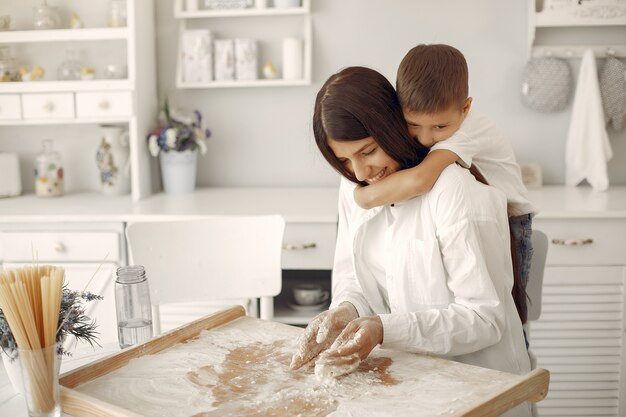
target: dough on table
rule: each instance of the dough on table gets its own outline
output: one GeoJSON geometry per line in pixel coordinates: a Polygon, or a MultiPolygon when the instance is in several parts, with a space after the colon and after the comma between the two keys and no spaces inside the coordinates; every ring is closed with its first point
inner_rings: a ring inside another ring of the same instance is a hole
{"type": "Polygon", "coordinates": [[[353,372],[358,369],[361,361],[358,353],[353,354],[345,357],[339,358],[338,362],[346,362],[343,364],[337,365],[329,363],[325,357],[321,356],[316,362],[314,372],[319,381],[325,384],[333,384],[337,378],[353,372]]]}

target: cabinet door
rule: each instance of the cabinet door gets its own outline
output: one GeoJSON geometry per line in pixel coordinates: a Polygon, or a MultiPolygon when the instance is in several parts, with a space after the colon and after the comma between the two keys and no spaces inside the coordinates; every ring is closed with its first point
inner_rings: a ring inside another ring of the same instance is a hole
{"type": "MultiPolygon", "coordinates": [[[[115,308],[114,291],[115,274],[117,265],[112,263],[101,264],[97,263],[65,263],[55,262],[54,265],[65,268],[65,282],[69,289],[79,291],[85,290],[103,296],[104,300],[96,300],[85,303],[86,314],[97,322],[98,340],[99,345],[117,342],[117,328],[115,308]]],[[[84,347],[89,345],[82,342],[76,344],[75,339],[69,338],[64,345],[71,353],[74,349],[84,347]]],[[[4,263],[4,267],[8,269],[31,265],[22,263],[4,263]]]]}
{"type": "Polygon", "coordinates": [[[531,323],[530,345],[537,358],[538,366],[549,370],[551,374],[549,391],[545,400],[538,403],[539,416],[619,416],[620,381],[624,341],[624,280],[626,268],[621,266],[604,266],[582,267],[548,266],[545,272],[543,291],[542,316],[539,320],[531,323]]]}

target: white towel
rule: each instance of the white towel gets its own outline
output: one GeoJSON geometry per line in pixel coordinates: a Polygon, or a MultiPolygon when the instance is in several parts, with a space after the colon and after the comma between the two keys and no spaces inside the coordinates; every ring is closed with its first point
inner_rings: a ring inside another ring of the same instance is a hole
{"type": "Polygon", "coordinates": [[[604,191],[608,189],[609,183],[607,169],[607,162],[612,156],[612,151],[606,129],[596,67],[595,57],[591,49],[587,49],[583,55],[575,95],[566,146],[566,185],[575,186],[586,179],[595,191],[604,191]]]}

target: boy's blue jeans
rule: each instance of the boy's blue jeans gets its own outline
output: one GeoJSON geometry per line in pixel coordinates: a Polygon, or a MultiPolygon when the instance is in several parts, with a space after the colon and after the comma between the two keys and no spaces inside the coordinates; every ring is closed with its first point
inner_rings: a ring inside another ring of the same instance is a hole
{"type": "MultiPolygon", "coordinates": [[[[528,282],[533,251],[531,239],[532,233],[532,220],[533,214],[524,214],[526,215],[508,217],[512,236],[515,241],[516,253],[517,269],[524,288],[526,289],[528,282]]],[[[524,312],[525,317],[527,314],[527,303],[524,303],[522,307],[524,312]]]]}

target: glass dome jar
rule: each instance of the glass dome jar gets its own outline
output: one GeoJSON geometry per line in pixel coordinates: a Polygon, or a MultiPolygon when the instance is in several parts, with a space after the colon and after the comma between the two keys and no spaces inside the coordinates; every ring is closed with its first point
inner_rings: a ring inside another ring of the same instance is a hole
{"type": "Polygon", "coordinates": [[[83,64],[80,58],[80,50],[73,48],[67,48],[65,55],[65,59],[59,66],[57,70],[57,78],[60,80],[78,80],[82,79],[82,70],[83,64]]]}
{"type": "Polygon", "coordinates": [[[64,189],[64,173],[60,154],[53,150],[53,142],[50,138],[42,141],[42,152],[37,155],[35,161],[35,194],[40,197],[53,197],[63,195],[64,189]]]}
{"type": "Polygon", "coordinates": [[[33,21],[33,25],[34,29],[45,30],[54,29],[58,29],[60,26],[61,19],[57,8],[53,6],[48,5],[46,0],[42,0],[40,4],[34,8],[33,21]]]}

